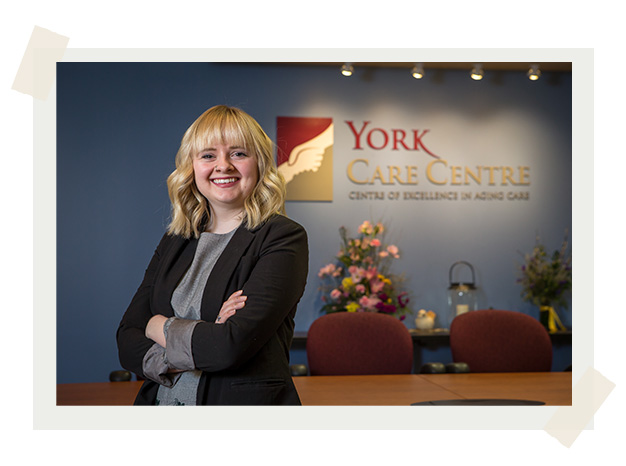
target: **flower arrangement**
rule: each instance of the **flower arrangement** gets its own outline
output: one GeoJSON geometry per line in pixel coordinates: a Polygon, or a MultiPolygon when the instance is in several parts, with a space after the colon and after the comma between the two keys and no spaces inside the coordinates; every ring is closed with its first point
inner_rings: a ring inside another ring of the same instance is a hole
{"type": "Polygon", "coordinates": [[[406,307],[409,301],[408,292],[398,292],[394,284],[400,279],[387,273],[389,262],[399,258],[399,249],[394,245],[384,246],[379,237],[385,231],[382,223],[373,224],[366,220],[358,229],[359,237],[349,238],[345,227],[340,227],[341,248],[337,256],[338,264],[330,263],[320,269],[318,276],[324,281],[321,287],[323,304],[322,312],[328,313],[339,312],[378,312],[396,316],[402,321],[410,310],[406,307]]]}
{"type": "Polygon", "coordinates": [[[567,238],[564,238],[561,248],[554,251],[551,257],[549,257],[544,246],[539,241],[538,237],[532,253],[525,255],[525,262],[520,268],[521,276],[517,281],[522,284],[523,289],[521,294],[523,299],[538,306],[551,306],[557,304],[565,307],[567,304],[564,297],[564,293],[572,288],[572,275],[571,256],[566,256],[566,250],[568,245],[567,238]]]}

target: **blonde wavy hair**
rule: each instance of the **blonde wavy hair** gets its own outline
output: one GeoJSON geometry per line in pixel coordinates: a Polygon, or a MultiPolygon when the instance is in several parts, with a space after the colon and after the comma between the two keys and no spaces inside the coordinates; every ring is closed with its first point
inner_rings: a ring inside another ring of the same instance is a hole
{"type": "Polygon", "coordinates": [[[171,220],[168,229],[169,234],[182,236],[186,238],[197,237],[211,225],[211,215],[209,203],[197,188],[194,177],[193,158],[202,150],[215,144],[224,144],[240,146],[256,155],[259,177],[257,184],[244,204],[245,210],[243,224],[249,229],[257,228],[275,214],[285,215],[285,183],[276,166],[273,155],[273,143],[257,122],[249,115],[240,109],[222,105],[218,105],[207,110],[188,128],[183,137],[175,159],[176,168],[167,179],[168,191],[172,206],[171,220]]]}

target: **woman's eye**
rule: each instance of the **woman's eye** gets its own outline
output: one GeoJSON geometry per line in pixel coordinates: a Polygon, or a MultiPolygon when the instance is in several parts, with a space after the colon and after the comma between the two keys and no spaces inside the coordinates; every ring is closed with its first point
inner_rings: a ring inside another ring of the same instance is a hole
{"type": "Polygon", "coordinates": [[[246,157],[247,155],[246,153],[242,152],[237,152],[233,153],[233,156],[236,157],[246,157]]]}
{"type": "Polygon", "coordinates": [[[200,154],[200,158],[203,159],[212,159],[214,157],[213,154],[207,153],[203,153],[205,154],[200,154]]]}

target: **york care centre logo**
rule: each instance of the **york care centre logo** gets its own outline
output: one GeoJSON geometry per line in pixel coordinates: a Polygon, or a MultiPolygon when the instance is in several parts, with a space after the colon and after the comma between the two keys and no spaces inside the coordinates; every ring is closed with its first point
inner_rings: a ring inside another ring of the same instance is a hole
{"type": "Polygon", "coordinates": [[[283,175],[287,184],[287,201],[333,201],[333,145],[334,139],[332,118],[286,117],[277,117],[277,163],[279,172],[283,175]]]}
{"type": "MultiPolygon", "coordinates": [[[[441,200],[454,201],[477,200],[529,200],[530,167],[526,165],[484,164],[465,155],[462,146],[442,156],[436,148],[438,138],[431,138],[431,130],[406,127],[385,127],[368,120],[344,120],[339,126],[340,135],[338,141],[342,143],[340,163],[345,165],[345,181],[350,188],[348,195],[349,200],[441,200]]],[[[287,201],[333,201],[333,169],[334,129],[333,118],[277,117],[277,165],[287,184],[287,201]]]]}

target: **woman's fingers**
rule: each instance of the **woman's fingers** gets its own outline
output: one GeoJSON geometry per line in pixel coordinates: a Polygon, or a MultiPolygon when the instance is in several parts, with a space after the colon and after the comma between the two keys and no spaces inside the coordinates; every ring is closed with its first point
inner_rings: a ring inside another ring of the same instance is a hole
{"type": "Polygon", "coordinates": [[[243,291],[239,290],[231,295],[227,301],[222,305],[222,310],[230,310],[234,309],[235,310],[243,308],[248,297],[242,295],[243,291]]]}
{"type": "Polygon", "coordinates": [[[219,314],[216,319],[216,323],[224,323],[230,317],[236,313],[236,311],[244,307],[247,297],[242,295],[243,290],[238,290],[229,297],[227,301],[223,304],[219,314]]]}

